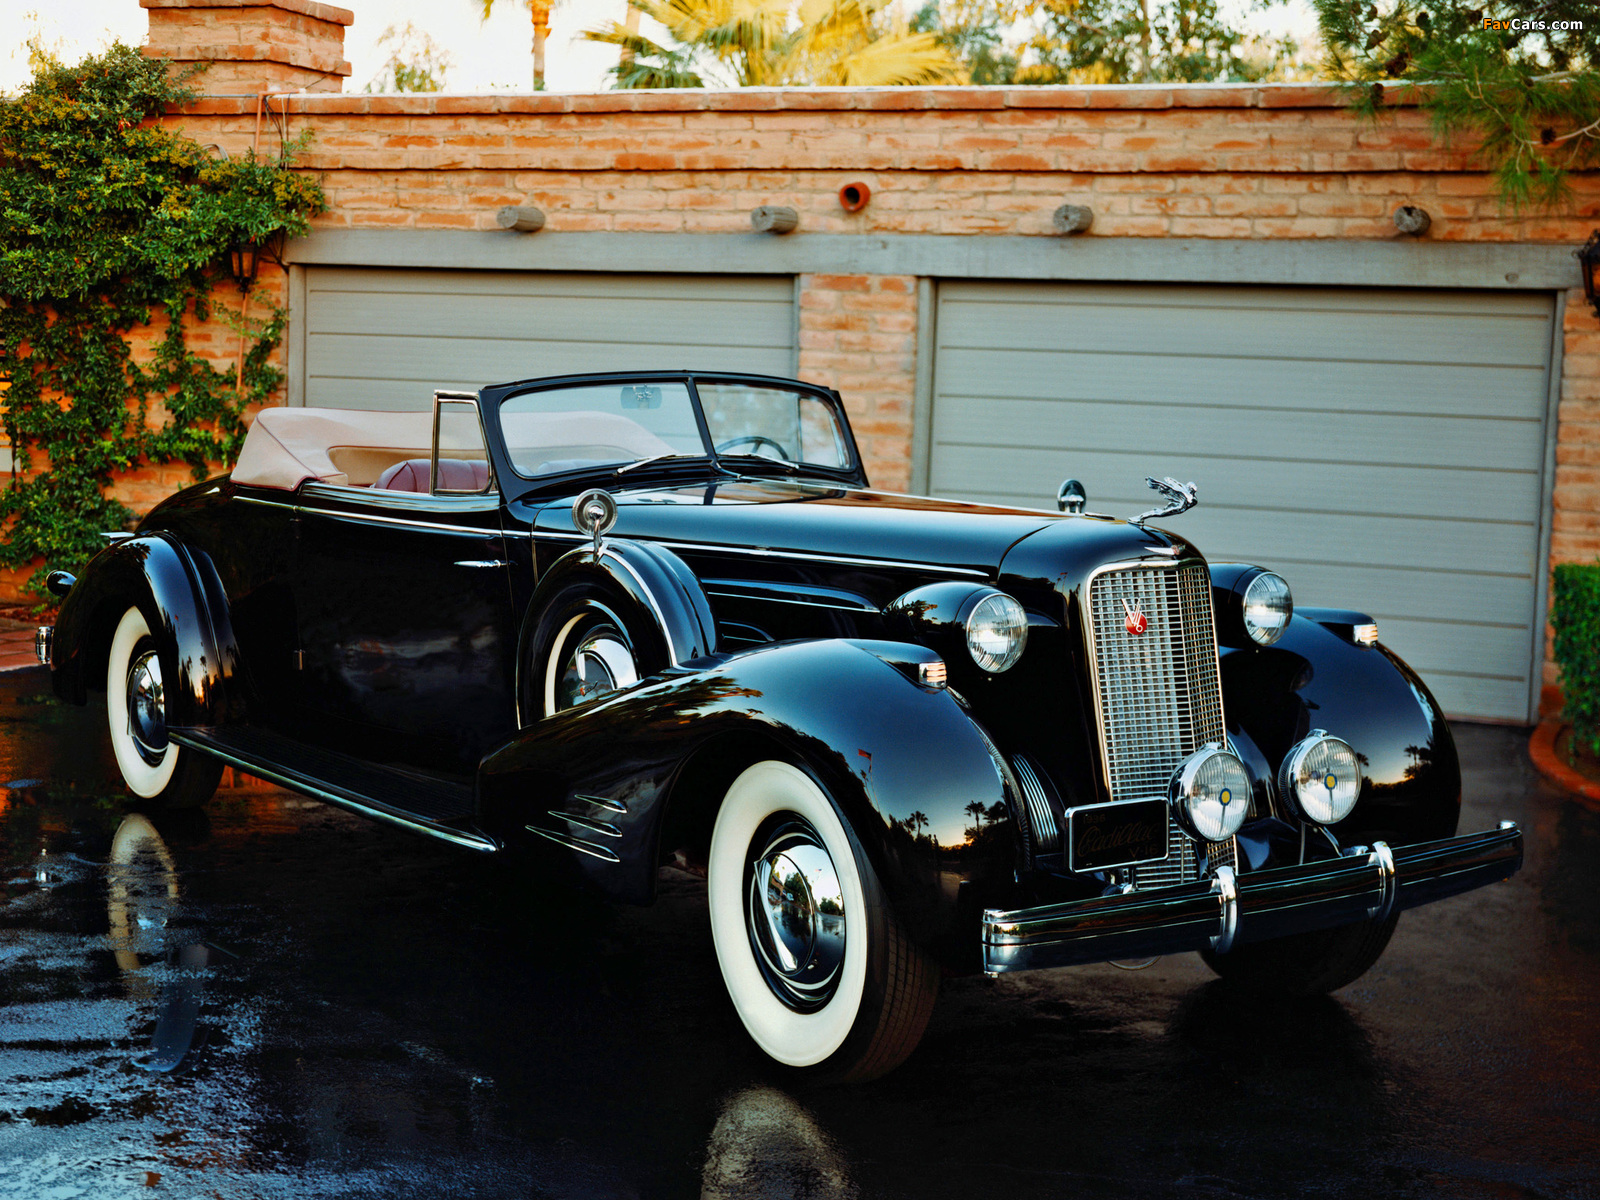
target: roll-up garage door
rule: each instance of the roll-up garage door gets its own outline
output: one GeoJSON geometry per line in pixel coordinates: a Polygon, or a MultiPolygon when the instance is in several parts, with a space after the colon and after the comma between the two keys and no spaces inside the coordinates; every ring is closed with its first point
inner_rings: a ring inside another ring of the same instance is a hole
{"type": "Polygon", "coordinates": [[[589,371],[689,368],[792,375],[795,369],[793,280],[786,276],[677,276],[307,267],[304,297],[304,347],[300,395],[308,405],[368,409],[426,408],[435,388],[466,389],[523,378],[589,371]]]}
{"type": "Polygon", "coordinates": [[[990,283],[947,283],[939,288],[928,485],[934,494],[1050,508],[1064,476],[1084,481],[1092,510],[1131,516],[1159,502],[1143,479],[1168,475],[1198,483],[1200,506],[1171,523],[1213,560],[1257,561],[1287,576],[1299,604],[1365,610],[1379,620],[1380,638],[1421,672],[1448,713],[1469,717],[1528,720],[1544,641],[1536,608],[1554,301],[1542,293],[990,283]]]}

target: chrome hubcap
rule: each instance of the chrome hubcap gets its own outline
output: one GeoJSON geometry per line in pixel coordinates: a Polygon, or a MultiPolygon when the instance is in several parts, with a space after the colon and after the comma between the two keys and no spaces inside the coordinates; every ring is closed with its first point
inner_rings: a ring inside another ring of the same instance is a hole
{"type": "Polygon", "coordinates": [[[130,734],[142,759],[152,766],[160,763],[168,746],[165,718],[164,691],[160,664],[156,652],[152,650],[138,655],[130,666],[127,687],[127,708],[130,734]]]}
{"type": "Polygon", "coordinates": [[[788,1006],[799,1011],[812,1011],[826,1005],[836,988],[845,954],[847,917],[837,871],[818,834],[805,822],[791,815],[765,837],[759,835],[754,843],[748,890],[746,922],[758,962],[771,990],[788,1006]]]}
{"type": "Polygon", "coordinates": [[[558,710],[592,702],[613,691],[630,686],[638,681],[638,674],[631,650],[616,630],[609,626],[601,626],[591,631],[580,640],[566,661],[556,687],[556,705],[558,710]]]}

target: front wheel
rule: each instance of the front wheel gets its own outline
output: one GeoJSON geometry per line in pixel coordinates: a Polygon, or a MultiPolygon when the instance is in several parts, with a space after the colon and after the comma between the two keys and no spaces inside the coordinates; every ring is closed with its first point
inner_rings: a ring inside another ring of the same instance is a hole
{"type": "Polygon", "coordinates": [[[1323,995],[1355,981],[1375,963],[1390,941],[1400,914],[1392,913],[1385,921],[1370,920],[1331,929],[1318,930],[1236,947],[1223,956],[1206,949],[1200,952],[1205,961],[1226,981],[1251,990],[1293,996],[1323,995]]]}
{"type": "Polygon", "coordinates": [[[908,940],[870,865],[822,788],[801,770],[784,762],[764,761],[747,768],[727,790],[713,830],[708,863],[708,892],[713,938],[725,986],[748,1033],[766,1054],[783,1065],[836,1081],[863,1081],[883,1075],[908,1058],[923,1034],[937,994],[938,970],[931,958],[908,940]]]}
{"type": "Polygon", "coordinates": [[[130,791],[158,808],[194,808],[210,798],[220,782],[223,766],[220,761],[178,746],[168,740],[166,693],[157,644],[141,611],[131,606],[123,615],[115,631],[108,656],[106,699],[111,744],[121,775],[130,791]]]}

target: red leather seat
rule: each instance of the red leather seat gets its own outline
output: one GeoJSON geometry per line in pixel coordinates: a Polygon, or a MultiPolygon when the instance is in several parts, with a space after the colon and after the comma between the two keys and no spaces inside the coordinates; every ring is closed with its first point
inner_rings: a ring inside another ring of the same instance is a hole
{"type": "MultiPolygon", "coordinates": [[[[487,462],[483,460],[468,460],[440,458],[438,462],[439,486],[448,491],[482,491],[487,487],[489,475],[487,462]]],[[[385,470],[374,484],[374,488],[427,494],[429,492],[430,458],[416,458],[397,463],[385,470]]]]}

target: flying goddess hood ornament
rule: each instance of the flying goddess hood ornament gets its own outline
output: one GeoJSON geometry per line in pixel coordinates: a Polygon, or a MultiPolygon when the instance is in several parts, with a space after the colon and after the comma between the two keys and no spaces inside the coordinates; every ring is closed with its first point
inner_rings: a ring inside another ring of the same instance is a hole
{"type": "Polygon", "coordinates": [[[1197,490],[1194,481],[1183,485],[1171,476],[1159,481],[1147,476],[1147,485],[1163,495],[1167,502],[1165,506],[1152,509],[1129,519],[1131,523],[1142,525],[1147,519],[1178,515],[1197,505],[1197,490]]]}

